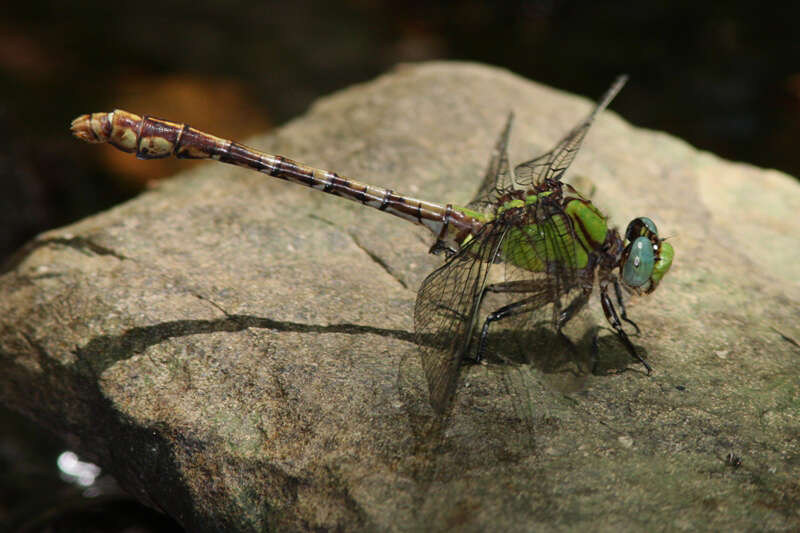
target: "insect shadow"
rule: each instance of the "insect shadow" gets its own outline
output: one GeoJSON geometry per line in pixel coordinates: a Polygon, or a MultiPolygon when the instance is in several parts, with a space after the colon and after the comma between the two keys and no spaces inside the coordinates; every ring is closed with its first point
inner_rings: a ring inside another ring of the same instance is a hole
{"type": "MultiPolygon", "coordinates": [[[[527,365],[545,374],[570,373],[575,376],[616,374],[631,369],[631,359],[629,354],[620,343],[615,333],[607,328],[596,326],[585,327],[583,335],[575,339],[563,332],[558,332],[549,324],[543,321],[528,330],[521,332],[508,329],[496,331],[487,341],[486,362],[491,364],[506,365],[527,365]]],[[[465,361],[468,365],[471,359],[465,357],[465,361]]],[[[646,353],[642,348],[637,346],[640,351],[646,353]]]]}

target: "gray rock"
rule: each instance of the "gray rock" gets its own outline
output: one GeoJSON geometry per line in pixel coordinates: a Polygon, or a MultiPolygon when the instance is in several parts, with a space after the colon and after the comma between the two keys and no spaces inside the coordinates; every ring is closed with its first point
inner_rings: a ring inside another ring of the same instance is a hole
{"type": "MultiPolygon", "coordinates": [[[[17,254],[0,279],[0,400],[68,439],[77,451],[101,465],[141,500],[173,516],[189,530],[614,530],[691,529],[786,530],[800,528],[800,346],[800,262],[798,233],[800,186],[782,173],[724,161],[665,134],[634,128],[609,110],[597,119],[571,171],[597,186],[593,201],[620,227],[639,214],[651,216],[676,249],[675,265],[654,294],[630,303],[628,312],[644,332],[632,340],[656,370],[648,377],[604,329],[600,357],[625,372],[594,374],[575,370],[491,364],[465,367],[452,416],[439,425],[428,407],[413,335],[412,312],[416,288],[441,259],[426,254],[431,240],[424,230],[370,209],[259,174],[215,163],[203,165],[107,212],[41,235],[17,254]],[[725,459],[731,451],[742,458],[738,469],[725,459]]],[[[273,135],[249,140],[250,145],[430,201],[466,203],[480,180],[492,147],[510,109],[517,114],[509,154],[516,163],[548,149],[590,110],[591,101],[546,88],[502,70],[473,64],[432,63],[403,67],[372,82],[331,95],[273,135]]],[[[595,301],[586,318],[605,324],[595,301]]]]}

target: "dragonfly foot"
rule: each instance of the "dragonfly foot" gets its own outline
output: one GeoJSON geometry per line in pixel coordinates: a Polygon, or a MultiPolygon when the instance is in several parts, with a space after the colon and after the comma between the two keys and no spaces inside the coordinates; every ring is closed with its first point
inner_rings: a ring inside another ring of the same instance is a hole
{"type": "Polygon", "coordinates": [[[646,369],[648,377],[652,373],[652,369],[650,365],[642,358],[637,354],[636,353],[636,357],[640,363],[642,363],[646,369]]]}

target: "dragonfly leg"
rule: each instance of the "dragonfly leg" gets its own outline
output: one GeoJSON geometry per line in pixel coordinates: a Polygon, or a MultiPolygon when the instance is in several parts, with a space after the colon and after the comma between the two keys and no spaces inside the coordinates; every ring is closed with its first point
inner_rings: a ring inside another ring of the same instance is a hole
{"type": "Polygon", "coordinates": [[[622,297],[622,293],[618,279],[614,278],[613,282],[617,301],[621,309],[620,316],[622,319],[632,325],[635,328],[637,336],[641,333],[640,329],[636,323],[631,320],[627,317],[626,310],[622,297]]]}
{"type": "Polygon", "coordinates": [[[583,308],[588,301],[592,290],[582,292],[577,296],[575,297],[565,309],[559,313],[557,325],[558,332],[561,333],[562,328],[583,308]]]}
{"type": "Polygon", "coordinates": [[[489,314],[486,319],[481,330],[478,348],[474,361],[477,363],[482,360],[485,349],[488,336],[489,325],[493,322],[506,318],[524,313],[530,310],[529,304],[537,304],[537,297],[534,296],[520,300],[502,307],[489,314]]]}
{"type": "MultiPolygon", "coordinates": [[[[570,338],[562,332],[562,328],[588,303],[591,293],[591,289],[583,291],[570,302],[564,310],[559,313],[557,324],[557,332],[559,336],[572,352],[574,355],[578,355],[578,348],[570,338]]],[[[592,367],[593,369],[597,358],[596,346],[593,345],[591,355],[592,367]]]]}
{"type": "MultiPolygon", "coordinates": [[[[537,305],[537,301],[542,297],[538,295],[534,295],[529,297],[505,306],[495,311],[487,316],[481,331],[477,353],[473,360],[476,364],[482,360],[488,336],[489,323],[522,313],[526,311],[525,304],[532,304],[537,305]]],[[[528,280],[523,281],[513,281],[490,284],[484,287],[478,300],[478,308],[483,300],[487,292],[504,293],[530,293],[537,290],[536,284],[528,280]]]]}
{"type": "MultiPolygon", "coordinates": [[[[528,311],[533,307],[538,307],[542,302],[540,293],[512,303],[498,309],[487,316],[481,331],[477,353],[474,359],[475,362],[480,362],[483,358],[488,337],[488,331],[491,323],[508,317],[518,315],[528,311]]],[[[575,351],[575,346],[570,339],[563,334],[562,328],[587,304],[592,290],[582,292],[571,301],[563,311],[558,312],[557,327],[558,335],[575,351]]],[[[530,293],[534,288],[528,280],[518,282],[509,282],[492,284],[485,287],[480,296],[481,302],[487,292],[506,293],[530,293]]]]}
{"type": "Polygon", "coordinates": [[[647,370],[647,373],[650,374],[652,370],[650,366],[636,351],[633,345],[622,328],[618,315],[606,291],[604,289],[601,293],[601,301],[603,310],[606,317],[611,326],[613,327],[621,341],[632,356],[644,365],[647,370]]]}

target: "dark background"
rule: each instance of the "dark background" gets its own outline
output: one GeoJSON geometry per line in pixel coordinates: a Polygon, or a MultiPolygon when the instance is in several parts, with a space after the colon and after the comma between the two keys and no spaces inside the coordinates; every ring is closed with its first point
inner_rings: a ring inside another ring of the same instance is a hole
{"type": "MultiPolygon", "coordinates": [[[[205,0],[183,2],[38,1],[16,2],[0,14],[0,262],[40,231],[70,223],[129,198],[153,181],[187,167],[185,162],[164,161],[144,163],[112,150],[85,145],[71,138],[67,125],[78,114],[122,108],[184,121],[223,136],[241,139],[278,125],[302,113],[318,97],[386,72],[399,62],[450,59],[478,61],[500,66],[554,87],[596,98],[620,72],[632,78],[614,103],[613,110],[635,125],[670,132],[696,146],[727,158],[780,169],[800,177],[800,42],[796,29],[800,16],[800,4],[788,3],[779,8],[752,1],[592,2],[541,0],[486,3],[369,0],[272,2],[205,0]]],[[[68,500],[43,500],[42,494],[71,490],[58,480],[53,457],[64,447],[15,414],[0,411],[0,470],[9,474],[0,477],[0,521],[18,525],[32,518],[62,529],[68,500]]],[[[173,527],[156,521],[149,528],[173,527]]]]}

